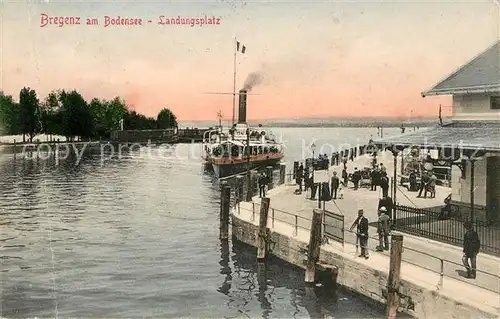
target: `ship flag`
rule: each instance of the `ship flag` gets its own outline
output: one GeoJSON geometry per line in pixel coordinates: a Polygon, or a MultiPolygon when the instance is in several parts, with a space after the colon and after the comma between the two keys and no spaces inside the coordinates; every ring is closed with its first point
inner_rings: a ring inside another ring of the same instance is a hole
{"type": "Polygon", "coordinates": [[[236,47],[237,51],[243,53],[241,54],[245,54],[246,50],[246,46],[241,44],[239,41],[236,41],[236,47]]]}

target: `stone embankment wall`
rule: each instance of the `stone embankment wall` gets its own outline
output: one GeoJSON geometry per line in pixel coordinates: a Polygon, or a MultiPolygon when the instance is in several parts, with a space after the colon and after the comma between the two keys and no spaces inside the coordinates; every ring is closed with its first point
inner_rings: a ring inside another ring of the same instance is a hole
{"type": "MultiPolygon", "coordinates": [[[[448,297],[444,292],[440,292],[436,287],[428,284],[418,284],[402,278],[400,292],[400,310],[412,316],[419,318],[458,318],[462,319],[469,318],[498,318],[496,309],[483,305],[468,304],[466,298],[460,301],[458,295],[466,296],[474,291],[460,292],[448,297]]],[[[337,266],[338,270],[337,283],[355,292],[363,295],[377,302],[386,303],[388,269],[381,270],[379,266],[371,267],[370,264],[377,264],[376,260],[356,258],[350,254],[344,253],[340,249],[336,250],[330,245],[326,245],[321,248],[320,262],[337,266]]],[[[280,232],[269,230],[268,242],[271,254],[294,265],[304,268],[305,251],[307,244],[307,236],[293,236],[285,235],[280,232]]],[[[257,248],[258,225],[245,220],[236,213],[232,215],[233,235],[236,239],[257,248]]],[[[434,279],[439,280],[439,276],[437,273],[434,279]]],[[[419,274],[414,274],[418,278],[419,274]]]]}

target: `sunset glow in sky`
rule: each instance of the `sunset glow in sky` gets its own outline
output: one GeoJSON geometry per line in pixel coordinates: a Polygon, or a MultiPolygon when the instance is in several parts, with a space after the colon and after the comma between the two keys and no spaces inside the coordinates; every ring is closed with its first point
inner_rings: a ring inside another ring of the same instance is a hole
{"type": "Polygon", "coordinates": [[[247,53],[238,55],[237,90],[242,87],[249,72],[262,72],[265,76],[263,84],[251,92],[258,94],[248,97],[248,119],[338,116],[343,117],[382,116],[401,117],[437,115],[440,102],[446,115],[452,99],[448,97],[421,97],[420,92],[429,88],[500,38],[500,7],[495,0],[473,1],[375,1],[359,2],[337,1],[309,2],[273,1],[269,2],[211,1],[177,1],[166,3],[147,1],[63,1],[47,0],[34,4],[6,0],[0,6],[1,26],[0,35],[0,90],[17,97],[22,86],[31,86],[43,97],[52,90],[63,88],[79,90],[86,98],[121,96],[138,111],[153,116],[166,105],[182,120],[212,120],[220,109],[226,118],[232,118],[232,95],[212,95],[205,92],[232,92],[234,35],[247,47],[247,53]],[[220,25],[191,26],[181,25],[157,25],[160,15],[171,17],[220,17],[220,25]],[[80,16],[82,25],[50,26],[40,27],[41,12],[51,16],[80,16]],[[142,18],[144,26],[104,27],[104,15],[142,18]],[[84,26],[85,17],[100,18],[100,26],[84,26]]]}

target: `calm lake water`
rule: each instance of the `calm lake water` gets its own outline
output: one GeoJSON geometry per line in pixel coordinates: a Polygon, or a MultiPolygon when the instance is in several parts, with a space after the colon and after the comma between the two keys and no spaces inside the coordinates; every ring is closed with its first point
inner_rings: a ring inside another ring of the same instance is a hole
{"type": "MultiPolygon", "coordinates": [[[[76,165],[76,160],[32,159],[0,153],[0,316],[14,318],[39,317],[129,317],[294,318],[320,317],[325,311],[331,317],[384,317],[378,308],[340,290],[332,292],[317,288],[312,290],[304,288],[304,271],[271,259],[265,269],[258,268],[252,248],[236,243],[223,244],[218,240],[219,212],[218,182],[204,169],[200,159],[200,145],[181,145],[158,147],[140,154],[87,155],[76,165]]],[[[331,146],[337,147],[344,143],[365,144],[372,134],[376,138],[377,129],[337,128],[280,128],[272,131],[286,143],[287,163],[309,154],[311,142],[316,144],[316,153],[331,153],[331,146]]],[[[396,134],[399,129],[384,129],[384,135],[396,134]]]]}

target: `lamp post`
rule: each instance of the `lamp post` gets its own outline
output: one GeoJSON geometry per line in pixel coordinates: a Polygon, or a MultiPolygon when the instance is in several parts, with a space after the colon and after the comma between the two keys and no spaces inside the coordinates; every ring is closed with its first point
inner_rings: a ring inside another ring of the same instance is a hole
{"type": "Polygon", "coordinates": [[[314,182],[314,163],[315,151],[316,145],[314,143],[311,145],[312,155],[312,179],[314,182]]]}

